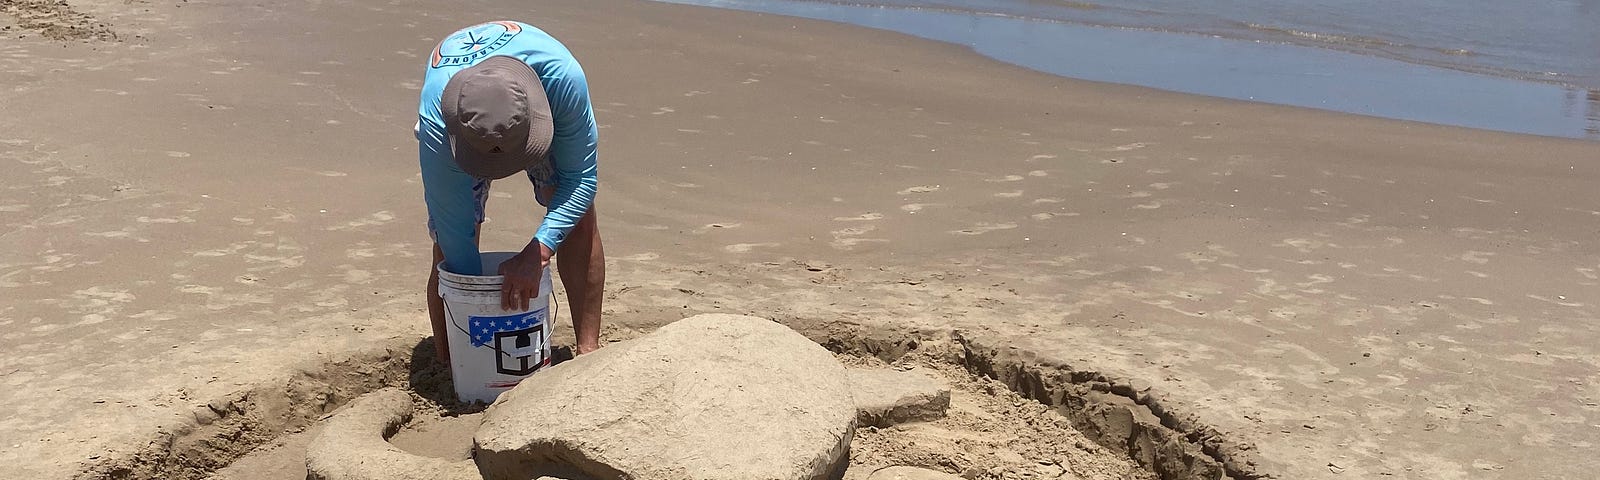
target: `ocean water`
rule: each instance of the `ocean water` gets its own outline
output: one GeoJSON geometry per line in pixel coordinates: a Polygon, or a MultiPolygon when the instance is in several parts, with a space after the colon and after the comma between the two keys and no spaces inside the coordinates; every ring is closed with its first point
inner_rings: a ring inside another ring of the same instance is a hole
{"type": "Polygon", "coordinates": [[[998,60],[1067,77],[1144,86],[1188,93],[1315,108],[1390,118],[1539,135],[1600,140],[1600,0],[1219,0],[1197,1],[1165,0],[871,0],[661,0],[666,2],[748,10],[841,22],[894,31],[962,45],[998,60]]]}

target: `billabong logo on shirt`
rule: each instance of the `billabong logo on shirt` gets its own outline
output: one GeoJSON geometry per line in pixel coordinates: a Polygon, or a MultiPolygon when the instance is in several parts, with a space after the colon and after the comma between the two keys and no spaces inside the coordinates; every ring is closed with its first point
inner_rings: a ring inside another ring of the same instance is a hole
{"type": "Polygon", "coordinates": [[[509,21],[495,21],[474,26],[463,30],[447,38],[436,47],[431,59],[431,68],[438,68],[446,66],[467,65],[489,56],[495,51],[509,43],[523,29],[517,23],[509,21]]]}

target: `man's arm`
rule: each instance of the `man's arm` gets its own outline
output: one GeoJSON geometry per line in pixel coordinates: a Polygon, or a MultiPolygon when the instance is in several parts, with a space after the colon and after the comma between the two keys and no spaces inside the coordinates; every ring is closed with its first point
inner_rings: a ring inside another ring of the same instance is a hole
{"type": "Polygon", "coordinates": [[[436,242],[444,254],[446,269],[454,273],[470,275],[482,275],[480,254],[474,237],[476,233],[476,200],[472,189],[477,180],[460,170],[455,163],[448,144],[448,137],[442,126],[425,118],[420,118],[416,134],[419,144],[419,159],[428,214],[433,224],[436,242]]]}
{"type": "Polygon", "coordinates": [[[597,153],[598,131],[593,115],[586,79],[579,65],[574,62],[567,65],[562,75],[552,78],[546,87],[546,96],[551,106],[554,125],[551,158],[558,185],[549,203],[550,208],[534,238],[552,253],[591,207],[597,190],[597,153]]]}

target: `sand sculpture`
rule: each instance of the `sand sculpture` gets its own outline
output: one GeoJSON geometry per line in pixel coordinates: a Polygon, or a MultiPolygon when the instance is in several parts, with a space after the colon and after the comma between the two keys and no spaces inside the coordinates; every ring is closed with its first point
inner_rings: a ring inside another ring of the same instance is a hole
{"type": "Polygon", "coordinates": [[[472,461],[453,462],[410,454],[388,443],[385,438],[411,419],[413,402],[409,394],[401,390],[389,388],[362,396],[328,420],[324,431],[316,437],[308,447],[306,461],[309,480],[342,480],[371,479],[418,480],[427,479],[450,480],[476,480],[481,479],[472,461]]]}
{"type": "Polygon", "coordinates": [[[934,420],[943,416],[950,403],[950,390],[936,379],[923,373],[888,370],[865,369],[848,371],[848,382],[853,388],[857,413],[858,426],[886,427],[905,422],[934,420]]]}
{"type": "Polygon", "coordinates": [[[876,470],[868,476],[866,480],[964,480],[963,477],[942,472],[922,468],[906,466],[895,466],[876,470]]]}
{"type": "Polygon", "coordinates": [[[848,447],[857,424],[876,426],[940,418],[949,404],[949,389],[926,375],[902,372],[846,370],[827,350],[785,326],[757,317],[707,313],[675,322],[641,338],[616,344],[554,367],[504,395],[488,410],[475,436],[475,461],[450,462],[407,454],[384,440],[411,417],[411,399],[404,391],[388,390],[366,395],[329,419],[325,431],[314,440],[306,456],[310,478],[318,480],[429,479],[736,479],[759,478],[809,480],[839,477],[848,462],[848,447]]]}

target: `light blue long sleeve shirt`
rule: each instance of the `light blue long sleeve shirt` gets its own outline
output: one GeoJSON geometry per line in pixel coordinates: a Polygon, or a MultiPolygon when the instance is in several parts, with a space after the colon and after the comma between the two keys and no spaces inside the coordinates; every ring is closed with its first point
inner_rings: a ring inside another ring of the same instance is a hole
{"type": "Polygon", "coordinates": [[[482,274],[475,233],[478,213],[473,187],[479,181],[462,170],[454,160],[440,109],[441,95],[451,76],[491,56],[509,56],[524,61],[540,75],[555,126],[549,157],[557,186],[546,214],[533,238],[554,251],[591,206],[597,190],[597,128],[592,111],[586,79],[578,62],[563,44],[542,30],[520,22],[496,21],[465,28],[445,38],[430,57],[419,104],[419,121],[416,128],[427,209],[448,270],[463,274],[482,274]]]}

